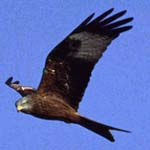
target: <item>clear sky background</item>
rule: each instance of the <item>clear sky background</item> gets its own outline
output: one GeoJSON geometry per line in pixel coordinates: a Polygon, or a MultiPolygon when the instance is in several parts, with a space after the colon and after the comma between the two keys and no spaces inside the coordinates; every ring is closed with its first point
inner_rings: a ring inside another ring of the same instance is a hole
{"type": "Polygon", "coordinates": [[[47,0],[32,0],[28,1],[22,0],[1,0],[0,3],[0,120],[0,149],[5,150],[92,150],[149,150],[150,146],[150,116],[150,50],[149,46],[150,40],[150,22],[149,13],[150,2],[146,1],[100,0],[67,0],[69,1],[57,0],[53,1],[47,0]],[[46,57],[50,50],[55,46],[90,14],[96,12],[96,16],[114,6],[116,12],[126,9],[129,10],[124,17],[134,17],[134,21],[131,23],[135,28],[123,34],[110,45],[100,61],[96,66],[93,72],[91,80],[81,103],[79,111],[82,114],[100,122],[132,131],[130,134],[119,132],[113,132],[116,142],[112,143],[97,135],[79,126],[56,121],[51,121],[43,120],[21,113],[17,113],[14,103],[20,96],[19,94],[7,87],[4,83],[9,76],[13,76],[15,80],[20,80],[23,85],[29,85],[37,87],[41,78],[42,72],[46,57]]]}

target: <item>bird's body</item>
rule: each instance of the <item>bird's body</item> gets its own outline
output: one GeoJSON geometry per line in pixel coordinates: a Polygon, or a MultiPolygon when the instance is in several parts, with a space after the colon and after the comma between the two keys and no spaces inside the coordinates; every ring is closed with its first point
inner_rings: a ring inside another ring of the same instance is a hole
{"type": "MultiPolygon", "coordinates": [[[[25,113],[30,114],[36,117],[38,117],[44,119],[57,120],[61,120],[67,122],[72,122],[71,119],[71,118],[76,112],[71,106],[63,101],[61,97],[57,96],[54,94],[45,94],[43,95],[34,93],[32,94],[25,97],[25,98],[28,102],[28,104],[32,105],[32,108],[28,108],[24,110],[21,110],[25,113]],[[49,100],[49,103],[47,103],[47,100],[49,100]],[[40,112],[37,110],[41,110],[40,112]],[[43,100],[42,101],[42,102],[39,101],[43,100]]],[[[17,102],[16,101],[16,106],[21,106],[17,104],[17,102]]]]}
{"type": "Polygon", "coordinates": [[[43,119],[54,120],[58,120],[63,121],[67,123],[73,123],[78,124],[106,138],[111,141],[115,141],[110,131],[111,130],[116,130],[125,132],[129,132],[128,131],[116,128],[96,122],[85,117],[80,115],[78,111],[79,104],[82,99],[84,93],[90,79],[91,73],[95,65],[101,57],[103,53],[106,49],[109,44],[121,33],[126,31],[132,28],[132,26],[121,26],[131,21],[134,18],[129,18],[117,21],[114,21],[118,18],[124,15],[127,11],[122,11],[116,14],[109,17],[108,16],[114,9],[110,9],[99,16],[94,20],[90,21],[94,14],[91,15],[87,18],[72,32],[59,44],[48,54],[43,72],[42,78],[38,88],[36,89],[30,87],[24,86],[20,86],[19,81],[13,82],[11,77],[6,82],[6,84],[20,93],[23,97],[16,102],[16,106],[17,110],[43,119]]]}
{"type": "Polygon", "coordinates": [[[111,141],[114,141],[114,139],[109,130],[116,130],[126,132],[130,132],[125,130],[109,126],[96,122],[85,117],[80,115],[79,113],[68,104],[63,101],[61,97],[51,94],[49,95],[41,95],[34,93],[32,94],[27,96],[21,99],[22,100],[19,99],[16,103],[17,110],[34,116],[42,119],[53,120],[58,120],[63,121],[67,123],[73,123],[78,124],[90,130],[107,138],[111,141]],[[47,103],[47,100],[49,100],[49,103],[47,103]],[[43,100],[42,101],[42,102],[39,101],[43,100]]]}

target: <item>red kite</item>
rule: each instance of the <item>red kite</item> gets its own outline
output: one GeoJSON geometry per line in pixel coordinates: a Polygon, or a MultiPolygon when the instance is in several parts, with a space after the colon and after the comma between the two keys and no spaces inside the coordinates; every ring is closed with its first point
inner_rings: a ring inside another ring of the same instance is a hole
{"type": "Polygon", "coordinates": [[[101,57],[103,53],[106,49],[109,44],[122,33],[132,28],[133,27],[124,25],[134,19],[132,17],[120,20],[116,20],[125,14],[126,10],[120,12],[114,15],[108,16],[113,12],[113,7],[99,16],[93,20],[94,13],[89,16],[72,32],[59,44],[48,54],[43,72],[43,75],[41,81],[37,90],[31,87],[25,86],[21,86],[18,81],[12,82],[12,76],[6,82],[6,84],[20,93],[23,97],[16,102],[16,106],[17,110],[40,118],[54,120],[58,120],[63,121],[67,123],[73,123],[78,124],[106,138],[111,141],[115,141],[110,131],[111,130],[115,130],[119,131],[130,132],[128,131],[116,128],[111,126],[105,125],[89,119],[81,115],[77,112],[79,105],[89,81],[92,71],[95,65],[101,57]]]}

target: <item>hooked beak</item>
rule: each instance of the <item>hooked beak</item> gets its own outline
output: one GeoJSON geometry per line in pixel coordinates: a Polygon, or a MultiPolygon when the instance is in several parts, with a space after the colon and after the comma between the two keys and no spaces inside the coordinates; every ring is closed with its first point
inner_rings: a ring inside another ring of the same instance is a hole
{"type": "Polygon", "coordinates": [[[16,101],[15,105],[18,112],[29,113],[30,106],[27,101],[28,99],[26,97],[22,97],[24,98],[21,98],[17,101],[16,101]]]}
{"type": "Polygon", "coordinates": [[[16,108],[19,113],[21,110],[23,110],[23,106],[19,105],[17,105],[16,108]]]}
{"type": "Polygon", "coordinates": [[[15,105],[18,112],[19,112],[24,109],[23,108],[23,107],[20,103],[20,99],[17,101],[16,101],[15,105]]]}

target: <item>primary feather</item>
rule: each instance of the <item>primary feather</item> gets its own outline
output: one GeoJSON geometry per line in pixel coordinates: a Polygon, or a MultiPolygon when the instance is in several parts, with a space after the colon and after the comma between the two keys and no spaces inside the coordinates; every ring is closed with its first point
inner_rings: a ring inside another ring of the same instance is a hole
{"type": "Polygon", "coordinates": [[[112,40],[116,38],[119,34],[132,28],[132,26],[121,26],[132,21],[132,17],[125,19],[114,21],[124,15],[127,11],[122,11],[116,14],[109,17],[113,10],[112,8],[91,21],[94,15],[93,13],[88,17],[70,34],[58,45],[51,51],[47,57],[45,65],[44,72],[42,79],[38,88],[38,92],[45,92],[52,91],[60,94],[64,96],[66,102],[70,104],[73,108],[78,109],[79,102],[81,101],[83,95],[86,88],[93,69],[98,60],[100,59],[103,53],[112,40]]]}

